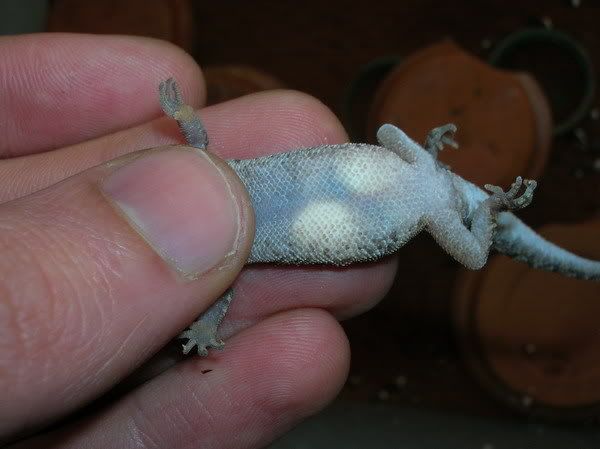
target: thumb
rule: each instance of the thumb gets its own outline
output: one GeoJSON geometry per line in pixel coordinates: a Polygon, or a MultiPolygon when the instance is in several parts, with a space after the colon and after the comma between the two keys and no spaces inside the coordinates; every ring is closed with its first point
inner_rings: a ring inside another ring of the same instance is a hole
{"type": "Polygon", "coordinates": [[[175,146],[134,153],[89,170],[42,191],[0,206],[0,392],[0,435],[13,434],[56,418],[106,390],[161,347],[214,301],[233,281],[247,258],[253,237],[254,225],[248,196],[236,175],[225,162],[195,148],[175,146]]]}

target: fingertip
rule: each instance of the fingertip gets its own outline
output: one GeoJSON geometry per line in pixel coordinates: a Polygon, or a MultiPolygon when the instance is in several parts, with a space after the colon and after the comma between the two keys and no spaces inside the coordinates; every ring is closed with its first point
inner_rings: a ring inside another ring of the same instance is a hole
{"type": "MultiPolygon", "coordinates": [[[[273,365],[271,370],[279,372],[285,377],[295,377],[300,364],[313,372],[318,372],[321,368],[326,367],[326,375],[332,372],[343,373],[349,356],[349,342],[338,321],[329,313],[319,308],[303,308],[277,313],[264,320],[257,325],[231,338],[227,352],[216,353],[215,357],[226,357],[225,361],[243,364],[259,360],[273,365]],[[269,344],[257,346],[256,341],[270,342],[269,344]]],[[[261,364],[256,362],[257,374],[261,364]]]]}
{"type": "Polygon", "coordinates": [[[320,101],[311,95],[297,91],[277,89],[253,94],[208,107],[203,110],[203,118],[211,137],[211,148],[224,158],[243,158],[258,157],[272,153],[327,144],[346,143],[348,137],[344,127],[334,113],[320,101]]]}
{"type": "Polygon", "coordinates": [[[280,89],[263,93],[267,96],[277,97],[276,102],[280,104],[284,113],[289,110],[292,112],[291,116],[294,117],[294,111],[306,124],[306,131],[314,129],[314,138],[316,143],[323,144],[331,144],[345,142],[348,140],[348,135],[340,120],[329,107],[328,107],[319,99],[307,93],[295,90],[287,89],[280,89]]]}
{"type": "Polygon", "coordinates": [[[203,369],[225,365],[230,373],[229,383],[234,395],[238,396],[252,408],[278,422],[283,419],[289,424],[296,422],[319,411],[338,394],[347,377],[350,363],[350,348],[348,340],[342,328],[332,315],[320,309],[296,309],[274,315],[228,340],[224,352],[213,352],[206,361],[198,360],[190,362],[203,369]]]}
{"type": "Polygon", "coordinates": [[[191,56],[180,48],[167,42],[145,37],[48,33],[12,37],[0,40],[0,58],[3,62],[3,70],[0,74],[0,83],[3,87],[3,107],[0,111],[0,134],[4,137],[0,149],[0,156],[18,156],[45,151],[73,144],[109,133],[128,128],[160,116],[161,112],[157,100],[157,89],[159,82],[171,76],[177,78],[189,103],[197,107],[203,105],[206,94],[201,70],[191,56]]]}
{"type": "MultiPolygon", "coordinates": [[[[120,165],[118,161],[111,162],[112,172],[101,181],[101,188],[106,197],[127,221],[167,264],[188,279],[196,279],[207,271],[234,265],[241,266],[249,253],[253,232],[253,227],[250,200],[239,179],[225,162],[196,148],[181,146],[172,146],[166,148],[145,152],[133,158],[125,157],[128,162],[120,165]]],[[[223,291],[228,285],[218,288],[223,291]]]]}

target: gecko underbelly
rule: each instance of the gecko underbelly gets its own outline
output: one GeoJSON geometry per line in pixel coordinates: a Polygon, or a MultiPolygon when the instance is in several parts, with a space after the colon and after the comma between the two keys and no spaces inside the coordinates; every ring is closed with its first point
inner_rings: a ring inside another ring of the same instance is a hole
{"type": "Polygon", "coordinates": [[[255,210],[256,232],[249,262],[262,262],[292,264],[326,264],[345,265],[350,263],[377,259],[393,252],[405,242],[410,229],[418,227],[418,217],[407,217],[405,212],[411,207],[403,207],[398,188],[406,164],[395,154],[380,147],[368,145],[336,145],[281,154],[247,161],[231,161],[230,165],[238,173],[249,193],[255,210]]]}

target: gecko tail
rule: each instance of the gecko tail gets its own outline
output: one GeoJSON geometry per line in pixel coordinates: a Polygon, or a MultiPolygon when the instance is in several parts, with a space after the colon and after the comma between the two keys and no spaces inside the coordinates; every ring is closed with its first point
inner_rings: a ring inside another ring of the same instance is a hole
{"type": "Polygon", "coordinates": [[[494,241],[494,248],[504,254],[538,269],[557,272],[562,274],[580,279],[596,280],[600,282],[600,262],[581,257],[562,248],[546,240],[511,213],[504,212],[499,214],[497,222],[498,226],[494,241]]]}

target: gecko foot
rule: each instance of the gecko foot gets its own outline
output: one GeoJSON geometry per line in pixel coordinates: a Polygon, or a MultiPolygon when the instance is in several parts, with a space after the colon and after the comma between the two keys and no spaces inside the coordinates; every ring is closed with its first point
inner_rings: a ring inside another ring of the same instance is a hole
{"type": "Polygon", "coordinates": [[[177,83],[172,77],[159,83],[159,99],[161,107],[165,114],[173,118],[176,118],[176,114],[181,110],[184,105],[182,99],[177,83]]]}
{"type": "Polygon", "coordinates": [[[182,346],[183,353],[187,354],[195,347],[197,347],[197,352],[199,356],[204,357],[208,355],[208,348],[221,349],[225,346],[222,340],[212,337],[204,338],[207,334],[196,326],[192,326],[180,335],[179,338],[187,338],[188,342],[182,346]]]}
{"type": "Polygon", "coordinates": [[[499,211],[502,210],[514,210],[526,207],[530,204],[533,198],[533,193],[537,185],[536,181],[532,180],[523,180],[519,175],[506,193],[500,187],[487,184],[485,185],[485,189],[491,193],[490,200],[492,209],[499,211]],[[518,194],[523,186],[525,186],[525,190],[519,197],[518,194]]]}
{"type": "Polygon", "coordinates": [[[159,83],[159,100],[161,107],[165,114],[177,121],[178,125],[188,144],[200,149],[206,149],[208,142],[208,135],[202,123],[192,107],[184,103],[178,86],[173,77],[159,83]]]}
{"type": "Polygon", "coordinates": [[[217,337],[218,327],[225,315],[233,297],[233,290],[230,289],[222,296],[206,311],[186,330],[177,337],[183,339],[188,339],[187,343],[183,345],[183,353],[187,354],[195,347],[197,347],[197,353],[202,357],[208,356],[208,348],[221,349],[224,347],[224,342],[217,337]]]}
{"type": "Polygon", "coordinates": [[[433,129],[428,134],[425,143],[425,149],[436,159],[439,152],[447,145],[458,149],[458,144],[454,139],[454,134],[456,133],[457,129],[456,125],[450,123],[433,129]]]}

